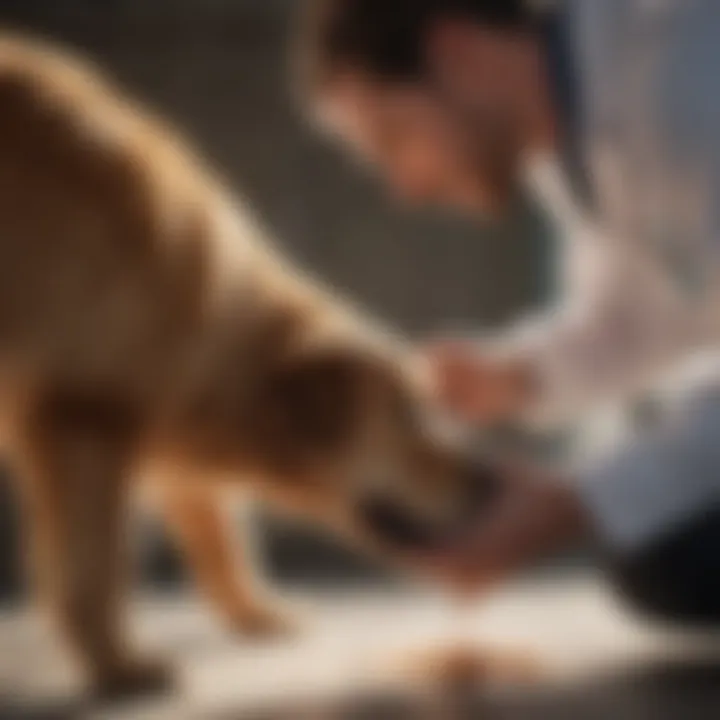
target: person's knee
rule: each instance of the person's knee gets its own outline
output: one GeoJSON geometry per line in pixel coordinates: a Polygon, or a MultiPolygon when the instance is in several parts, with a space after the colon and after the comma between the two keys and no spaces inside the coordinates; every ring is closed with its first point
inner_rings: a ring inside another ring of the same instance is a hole
{"type": "Polygon", "coordinates": [[[700,520],[694,521],[661,541],[629,558],[614,559],[610,564],[610,575],[616,590],[627,606],[651,619],[683,625],[720,625],[720,513],[713,513],[700,520]]]}
{"type": "Polygon", "coordinates": [[[671,624],[690,624],[699,621],[695,600],[684,596],[673,588],[674,583],[671,577],[663,578],[653,573],[651,576],[639,562],[612,573],[612,583],[616,594],[626,609],[647,619],[671,624]]]}

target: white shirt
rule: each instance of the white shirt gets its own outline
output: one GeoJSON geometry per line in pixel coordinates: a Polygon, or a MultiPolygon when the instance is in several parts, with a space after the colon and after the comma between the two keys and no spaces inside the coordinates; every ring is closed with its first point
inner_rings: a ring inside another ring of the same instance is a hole
{"type": "MultiPolygon", "coordinates": [[[[542,389],[530,418],[544,423],[569,418],[593,403],[637,390],[665,371],[695,359],[701,351],[720,351],[720,3],[715,0],[575,0],[572,8],[584,106],[584,145],[597,198],[597,214],[585,217],[573,201],[566,179],[551,158],[534,158],[528,170],[528,180],[554,215],[565,239],[565,291],[560,306],[544,316],[521,323],[504,341],[513,351],[532,358],[542,389]]],[[[609,539],[628,547],[649,541],[720,495],[720,464],[702,468],[696,483],[684,479],[688,468],[668,460],[666,450],[633,447],[594,476],[588,497],[609,539]]],[[[703,417],[717,420],[715,434],[698,429],[699,434],[720,447],[720,397],[717,414],[704,408],[703,417]]],[[[713,368],[720,379],[720,361],[713,368]]]]}

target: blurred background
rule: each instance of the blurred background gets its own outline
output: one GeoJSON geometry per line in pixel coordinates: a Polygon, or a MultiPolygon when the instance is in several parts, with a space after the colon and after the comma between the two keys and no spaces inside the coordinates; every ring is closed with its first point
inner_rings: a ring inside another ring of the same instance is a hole
{"type": "MultiPolygon", "coordinates": [[[[298,261],[329,280],[380,317],[418,338],[441,328],[488,330],[543,302],[552,294],[553,236],[537,210],[531,206],[504,227],[490,227],[440,213],[405,211],[386,197],[375,179],[363,175],[341,153],[305,128],[289,89],[287,39],[295,10],[294,0],[0,0],[0,25],[35,32],[84,50],[115,75],[131,92],[174,121],[226,175],[237,192],[247,197],[280,246],[298,261]]],[[[340,582],[365,581],[376,576],[371,567],[322,540],[272,522],[264,524],[269,565],[285,580],[340,582]]],[[[16,521],[11,500],[5,491],[0,502],[0,598],[16,598],[21,588],[16,521]]],[[[181,570],[162,536],[153,532],[151,550],[142,556],[144,582],[174,588],[181,570]]]]}

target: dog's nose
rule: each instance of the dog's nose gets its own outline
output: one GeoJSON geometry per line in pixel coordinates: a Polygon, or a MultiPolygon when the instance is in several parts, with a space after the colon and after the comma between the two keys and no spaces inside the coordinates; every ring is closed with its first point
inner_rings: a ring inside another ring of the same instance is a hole
{"type": "Polygon", "coordinates": [[[378,497],[370,497],[360,502],[359,511],[362,522],[378,540],[399,549],[410,550],[418,550],[431,547],[437,539],[428,524],[414,516],[411,511],[404,508],[390,500],[378,497]]]}

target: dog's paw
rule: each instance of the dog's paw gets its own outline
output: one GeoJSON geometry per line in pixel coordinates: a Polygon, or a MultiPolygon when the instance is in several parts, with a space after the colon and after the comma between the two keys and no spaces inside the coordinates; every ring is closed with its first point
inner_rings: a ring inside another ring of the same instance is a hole
{"type": "Polygon", "coordinates": [[[266,640],[290,638],[297,636],[302,632],[303,623],[296,614],[284,607],[270,603],[265,604],[244,605],[234,612],[230,618],[230,624],[235,633],[243,637],[256,640],[266,640]]]}
{"type": "Polygon", "coordinates": [[[94,699],[104,703],[120,702],[155,695],[161,695],[171,691],[175,685],[175,677],[171,667],[161,661],[149,659],[128,659],[117,663],[99,673],[93,682],[92,691],[94,699]]]}

